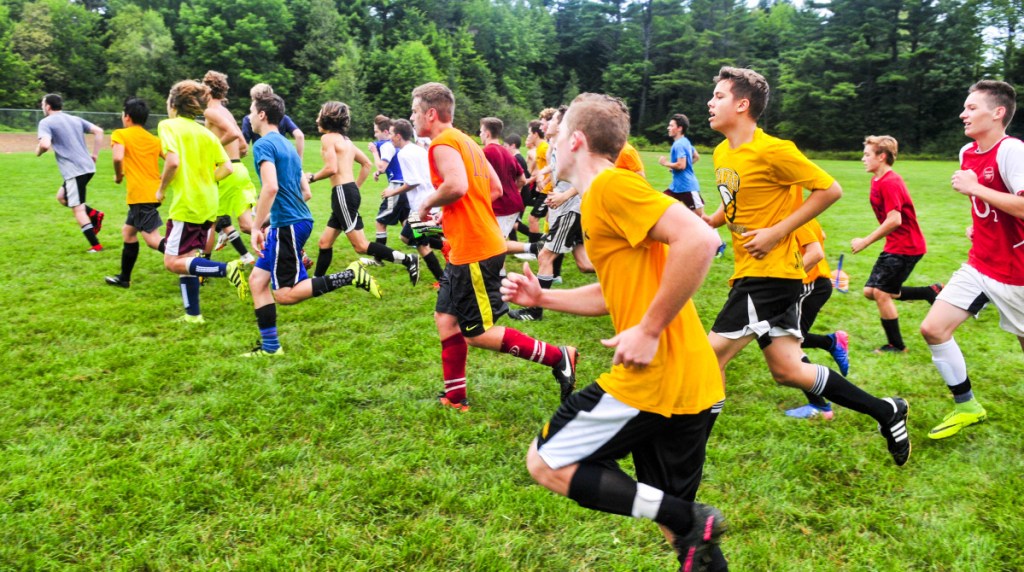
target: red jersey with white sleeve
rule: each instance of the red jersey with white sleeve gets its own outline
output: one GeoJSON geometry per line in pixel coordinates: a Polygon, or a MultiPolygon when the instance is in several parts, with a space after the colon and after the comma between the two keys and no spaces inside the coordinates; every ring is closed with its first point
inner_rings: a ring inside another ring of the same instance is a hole
{"type": "Polygon", "coordinates": [[[916,212],[907,188],[901,176],[893,170],[889,170],[881,177],[872,179],[869,200],[877,220],[881,224],[892,210],[898,211],[901,216],[902,224],[886,236],[886,242],[883,251],[891,254],[917,256],[926,254],[926,244],[916,217],[916,212]]]}
{"type": "MultiPolygon", "coordinates": [[[[1024,286],[1024,220],[1008,214],[975,197],[971,197],[972,205],[973,231],[972,247],[969,253],[968,263],[984,275],[1007,285],[1024,286]]],[[[1024,141],[1006,136],[988,151],[980,152],[976,141],[964,146],[960,152],[961,170],[974,170],[980,184],[993,190],[1024,196],[1024,141]]]]}

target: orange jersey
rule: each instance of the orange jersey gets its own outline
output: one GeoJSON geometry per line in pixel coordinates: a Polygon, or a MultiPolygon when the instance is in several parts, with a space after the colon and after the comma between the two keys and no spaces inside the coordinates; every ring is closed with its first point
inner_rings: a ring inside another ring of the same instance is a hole
{"type": "Polygon", "coordinates": [[[626,142],[619,155],[615,163],[615,167],[625,169],[639,174],[645,170],[642,160],[637,150],[630,144],[626,142]]]}
{"type": "Polygon", "coordinates": [[[439,146],[448,146],[459,152],[466,170],[468,185],[467,193],[452,203],[442,206],[442,226],[446,237],[451,245],[449,256],[450,263],[462,265],[481,261],[503,253],[506,249],[505,242],[493,211],[490,195],[490,174],[489,165],[480,146],[468,136],[455,128],[448,128],[432,141],[428,152],[431,178],[435,188],[439,188],[445,181],[435,165],[434,152],[439,146]]]}
{"type": "Polygon", "coordinates": [[[156,203],[156,193],[159,187],[161,179],[161,170],[158,162],[161,152],[161,143],[159,138],[153,135],[140,126],[115,130],[111,137],[111,146],[119,144],[124,147],[123,171],[126,182],[128,204],[147,203],[156,203]]]}
{"type": "MultiPolygon", "coordinates": [[[[535,156],[535,172],[539,173],[542,170],[548,166],[548,157],[549,145],[546,141],[542,140],[536,145],[535,156]]],[[[549,195],[552,190],[552,182],[554,178],[553,175],[549,175],[547,184],[542,188],[538,186],[536,190],[541,193],[549,195]]]]}
{"type": "MultiPolygon", "coordinates": [[[[801,257],[805,254],[807,245],[817,242],[824,248],[825,233],[816,219],[813,219],[798,229],[795,233],[801,257]]],[[[831,272],[827,261],[827,257],[823,257],[814,267],[807,271],[807,277],[802,281],[806,284],[811,283],[821,277],[831,277],[831,272]]]]}

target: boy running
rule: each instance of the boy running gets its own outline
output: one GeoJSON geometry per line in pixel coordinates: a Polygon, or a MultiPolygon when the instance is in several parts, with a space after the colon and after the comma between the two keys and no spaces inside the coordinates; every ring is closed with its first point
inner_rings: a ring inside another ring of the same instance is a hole
{"type": "Polygon", "coordinates": [[[686,135],[690,122],[685,114],[675,114],[670,120],[667,127],[668,134],[673,140],[668,161],[663,156],[658,159],[660,165],[668,168],[672,173],[672,180],[670,188],[666,190],[665,194],[678,200],[700,216],[704,215],[704,203],[700,194],[700,187],[693,170],[693,164],[699,159],[699,155],[686,135]]]}
{"type": "Polygon", "coordinates": [[[879,226],[865,238],[858,237],[851,240],[851,249],[854,254],[862,251],[879,239],[886,237],[885,245],[875,264],[863,290],[864,297],[875,301],[879,310],[882,325],[888,343],[876,349],[875,354],[907,352],[899,327],[898,313],[894,301],[926,300],[931,305],[942,288],[942,284],[920,287],[902,286],[926,251],[926,243],[917,221],[915,208],[902,177],[892,169],[898,152],[898,141],[890,136],[869,136],[865,139],[862,163],[873,176],[870,189],[870,203],[879,226]]]}
{"type": "Polygon", "coordinates": [[[159,161],[161,150],[161,140],[147,131],[145,125],[149,115],[149,107],[144,100],[132,97],[125,101],[122,116],[123,129],[115,130],[111,137],[115,183],[119,184],[126,179],[127,194],[126,199],[129,210],[122,232],[124,242],[121,260],[121,271],[118,275],[104,277],[107,284],[124,288],[130,287],[131,275],[139,253],[139,230],[149,248],[163,252],[164,246],[159,230],[163,223],[158,211],[159,203],[156,198],[161,176],[159,161]]]}
{"type": "Polygon", "coordinates": [[[584,234],[600,283],[565,291],[543,289],[524,263],[524,275],[511,273],[501,287],[504,300],[586,316],[611,315],[616,335],[602,344],[615,349],[611,370],[563,403],[530,446],[526,465],[536,482],[593,510],[656,521],[676,550],[682,571],[728,569],[717,543],[726,526],[718,509],[694,502],[705,458],[706,426],[711,406],[724,396],[714,355],[691,299],[708,272],[718,241],[716,234],[676,202],[660,194],[634,172],[612,167],[629,131],[629,116],[622,101],[604,95],[584,94],[575,99],[564,118],[557,140],[559,174],[583,192],[582,214],[584,234]],[[626,474],[617,464],[626,454],[633,457],[637,480],[626,474]]]}
{"type": "Polygon", "coordinates": [[[957,270],[937,298],[921,326],[921,332],[932,354],[932,360],[953,396],[955,407],[929,434],[930,439],[942,439],[957,434],[962,428],[987,419],[986,411],[974,396],[964,356],[952,334],[971,316],[978,314],[989,303],[994,304],[1000,315],[1000,327],[1016,336],[1024,350],[1024,141],[1005,135],[1015,112],[1016,93],[1012,85],[1000,81],[984,80],[972,85],[959,118],[964,122],[964,134],[973,140],[960,150],[960,169],[951,176],[952,189],[971,199],[973,225],[971,229],[972,243],[967,262],[957,270]]]}
{"type": "MultiPolygon", "coordinates": [[[[843,375],[824,366],[801,362],[800,301],[805,273],[793,233],[841,197],[842,191],[837,182],[798,151],[794,144],[765,134],[755,123],[768,103],[769,87],[764,77],[750,69],[722,67],[709,105],[710,127],[727,137],[714,151],[716,182],[723,204],[706,220],[715,228],[727,224],[732,234],[735,265],[729,297],[716,319],[709,338],[717,356],[724,380],[727,363],[756,338],[776,382],[806,391],[876,419],[896,465],[905,465],[912,451],[907,426],[908,405],[901,397],[878,399],[849,382],[843,375]],[[808,198],[800,204],[802,188],[811,189],[808,198]]],[[[717,416],[720,405],[713,410],[709,432],[717,416]]]]}
{"type": "MultiPolygon", "coordinates": [[[[398,160],[394,160],[397,152],[392,142],[390,129],[392,122],[388,116],[378,115],[374,121],[374,135],[376,140],[370,143],[369,147],[377,169],[374,173],[375,182],[381,173],[385,174],[388,182],[388,186],[385,192],[396,188],[403,183],[403,177],[398,160]]],[[[384,197],[379,207],[375,225],[376,229],[376,242],[383,245],[387,243],[387,225],[402,225],[409,216],[410,210],[407,197],[401,194],[384,197]]],[[[361,261],[366,265],[373,265],[373,261],[380,262],[387,259],[373,258],[361,261]]]]}
{"type": "Polygon", "coordinates": [[[424,198],[418,212],[419,220],[427,221],[433,207],[441,207],[444,233],[451,247],[448,263],[441,278],[435,310],[435,320],[442,346],[442,366],[445,388],[438,397],[440,404],[467,412],[470,406],[466,398],[466,359],[469,345],[508,354],[539,363],[550,368],[560,388],[560,395],[563,402],[575,388],[575,373],[578,351],[570,346],[556,347],[514,330],[494,324],[509,309],[501,299],[499,274],[507,251],[490,203],[502,190],[496,174],[487,161],[482,150],[470,137],[452,126],[455,100],[450,88],[438,83],[427,83],[416,88],[412,95],[412,122],[419,136],[429,136],[432,140],[428,153],[431,177],[436,189],[424,198]]]}
{"type": "Polygon", "coordinates": [[[251,242],[259,257],[249,279],[261,341],[260,345],[242,357],[278,356],[284,353],[278,337],[276,302],[287,305],[298,303],[311,297],[317,297],[344,286],[354,285],[369,292],[379,299],[381,293],[376,281],[354,262],[343,272],[309,279],[302,263],[302,249],[312,230],[313,220],[303,192],[301,158],[280,132],[278,126],[284,116],[285,104],[279,96],[272,94],[253,100],[250,109],[250,123],[260,137],[253,147],[253,157],[262,184],[251,242]],[[269,230],[263,227],[269,221],[269,230]]]}
{"type": "Polygon", "coordinates": [[[415,129],[407,119],[399,119],[394,121],[391,128],[393,144],[397,150],[396,157],[400,164],[404,180],[402,185],[393,191],[387,190],[396,194],[406,193],[411,210],[410,217],[401,230],[401,238],[404,243],[414,245],[436,281],[440,281],[443,271],[439,262],[430,245],[430,241],[438,239],[421,234],[421,227],[428,225],[413,224],[420,222],[416,218],[423,199],[435,190],[431,181],[427,150],[415,143],[415,129]]]}

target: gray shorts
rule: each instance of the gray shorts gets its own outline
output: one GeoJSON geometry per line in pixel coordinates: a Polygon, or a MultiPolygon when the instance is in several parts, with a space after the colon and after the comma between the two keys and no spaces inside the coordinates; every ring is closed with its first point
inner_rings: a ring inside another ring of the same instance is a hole
{"type": "Polygon", "coordinates": [[[159,203],[138,203],[129,205],[129,209],[125,224],[133,227],[145,233],[149,233],[158,229],[163,223],[158,211],[159,203]]]}

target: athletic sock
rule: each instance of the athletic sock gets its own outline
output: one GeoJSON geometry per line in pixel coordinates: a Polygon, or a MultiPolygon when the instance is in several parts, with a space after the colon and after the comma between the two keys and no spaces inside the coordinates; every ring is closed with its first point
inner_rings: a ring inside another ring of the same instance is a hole
{"type": "Polygon", "coordinates": [[[553,276],[558,277],[562,276],[562,266],[565,256],[564,254],[558,254],[554,260],[553,265],[553,276]]]}
{"type": "Polygon", "coordinates": [[[532,241],[528,246],[528,252],[534,255],[538,255],[544,244],[538,240],[536,241],[532,241]]]}
{"type": "MultiPolygon", "coordinates": [[[[809,404],[819,408],[825,408],[829,406],[829,402],[821,396],[807,391],[803,391],[807,399],[809,404]]],[[[805,354],[800,361],[810,364],[811,363],[808,357],[805,354]]]]}
{"type": "Polygon", "coordinates": [[[240,233],[236,230],[234,230],[228,235],[228,239],[232,245],[240,255],[245,256],[248,252],[245,243],[241,237],[240,233]]]}
{"type": "Polygon", "coordinates": [[[553,284],[554,280],[554,275],[537,275],[538,281],[542,289],[550,289],[553,284]]]}
{"type": "Polygon", "coordinates": [[[86,239],[90,244],[91,246],[95,247],[100,245],[100,243],[96,237],[93,224],[90,222],[83,225],[81,225],[81,230],[86,239]]]}
{"type": "Polygon", "coordinates": [[[138,242],[131,243],[124,243],[123,246],[121,260],[121,271],[120,276],[122,280],[130,282],[132,272],[137,259],[140,247],[138,242]]]}
{"type": "Polygon", "coordinates": [[[342,287],[351,285],[355,276],[354,272],[347,269],[341,272],[323,276],[312,278],[312,296],[317,297],[342,287]]]}
{"type": "Polygon", "coordinates": [[[321,277],[325,275],[332,261],[333,255],[333,248],[320,248],[314,272],[314,277],[321,277]]]}
{"type": "Polygon", "coordinates": [[[422,259],[436,280],[440,280],[443,273],[440,263],[435,254],[432,251],[422,257],[422,259]]]}
{"type": "Polygon", "coordinates": [[[377,242],[373,242],[368,244],[366,253],[379,261],[398,262],[405,259],[405,255],[402,253],[386,246],[382,243],[377,242]]]}
{"type": "Polygon", "coordinates": [[[161,238],[161,240],[157,248],[158,252],[163,253],[165,253],[166,249],[166,238],[161,238]]]}
{"type": "Polygon", "coordinates": [[[550,367],[554,367],[562,360],[562,353],[559,348],[540,340],[535,339],[512,328],[506,327],[501,343],[500,352],[505,353],[550,367]]]}
{"type": "Polygon", "coordinates": [[[823,397],[839,405],[855,411],[869,415],[881,424],[886,426],[893,418],[893,408],[890,403],[869,394],[852,383],[838,373],[824,366],[814,365],[817,370],[815,382],[809,392],[823,397]]]}
{"type": "Polygon", "coordinates": [[[923,286],[921,287],[902,287],[901,292],[901,296],[897,299],[902,301],[925,300],[932,304],[937,296],[937,291],[930,286],[923,286]]]}
{"type": "Polygon", "coordinates": [[[201,315],[199,298],[200,286],[199,281],[197,276],[180,276],[179,280],[184,308],[187,315],[196,316],[201,315]]]}
{"type": "Polygon", "coordinates": [[[889,319],[883,319],[880,320],[887,337],[888,343],[898,349],[902,350],[906,348],[899,328],[899,318],[889,319]]]}
{"type": "Polygon", "coordinates": [[[466,398],[466,365],[468,350],[468,345],[464,337],[460,332],[447,338],[441,342],[442,349],[441,354],[445,396],[452,403],[459,403],[466,398]]]}
{"type": "Polygon", "coordinates": [[[828,335],[813,334],[811,333],[805,333],[802,348],[822,349],[830,352],[833,348],[836,340],[828,335]]]}
{"type": "Polygon", "coordinates": [[[726,399],[722,399],[711,406],[707,425],[706,438],[709,439],[716,421],[724,407],[726,399]]]}
{"type": "Polygon", "coordinates": [[[962,352],[955,340],[951,339],[945,343],[928,346],[932,354],[932,360],[953,396],[955,403],[963,403],[975,399],[967,372],[966,363],[962,352]]]}
{"type": "Polygon", "coordinates": [[[217,277],[225,277],[227,272],[225,263],[213,261],[200,257],[194,257],[189,260],[188,267],[189,274],[196,276],[217,277]]]}
{"type": "Polygon", "coordinates": [[[264,351],[271,352],[275,352],[281,347],[279,342],[276,324],[277,313],[275,302],[255,309],[255,313],[262,342],[261,346],[264,351]]]}
{"type": "Polygon", "coordinates": [[[386,245],[388,236],[386,231],[382,232],[377,232],[375,242],[382,245],[386,245]]]}
{"type": "Polygon", "coordinates": [[[583,507],[608,513],[652,520],[667,527],[672,531],[682,533],[693,527],[692,503],[671,495],[667,495],[661,490],[634,480],[620,469],[589,462],[580,462],[571,480],[567,496],[583,507]]]}

